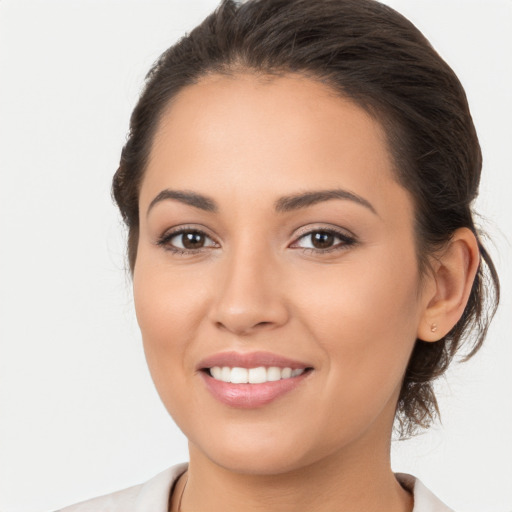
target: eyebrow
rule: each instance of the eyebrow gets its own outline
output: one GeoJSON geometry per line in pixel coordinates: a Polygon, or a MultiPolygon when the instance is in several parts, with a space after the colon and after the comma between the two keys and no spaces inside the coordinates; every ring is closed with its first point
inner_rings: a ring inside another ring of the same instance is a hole
{"type": "Polygon", "coordinates": [[[275,202],[275,210],[278,212],[288,212],[308,207],[318,203],[334,199],[348,200],[356,203],[368,209],[373,213],[377,215],[377,212],[370,202],[358,195],[343,189],[332,189],[330,190],[310,191],[282,197],[275,202]]]}
{"type": "MultiPolygon", "coordinates": [[[[348,200],[356,203],[366,208],[376,215],[378,214],[370,202],[358,195],[349,191],[342,189],[332,189],[328,190],[310,191],[280,197],[274,204],[275,212],[284,213],[309,207],[318,203],[334,199],[348,200]]],[[[148,208],[147,215],[157,203],[167,200],[174,200],[205,211],[214,213],[218,212],[219,208],[216,202],[211,198],[198,193],[184,190],[178,190],[164,189],[152,200],[148,208]]]]}
{"type": "Polygon", "coordinates": [[[152,200],[148,208],[147,215],[157,203],[167,200],[175,200],[202,210],[214,213],[218,211],[218,206],[214,200],[206,196],[194,192],[182,190],[182,191],[168,189],[164,189],[152,200]]]}

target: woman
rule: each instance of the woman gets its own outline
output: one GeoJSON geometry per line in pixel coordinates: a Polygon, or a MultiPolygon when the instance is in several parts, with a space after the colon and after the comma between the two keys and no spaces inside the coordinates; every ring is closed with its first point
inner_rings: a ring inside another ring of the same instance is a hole
{"type": "Polygon", "coordinates": [[[190,463],[168,470],[145,484],[64,509],[68,511],[143,510],[182,512],[227,510],[406,511],[450,510],[413,476],[392,473],[388,454],[394,424],[404,438],[430,425],[438,413],[432,382],[446,371],[465,339],[468,358],[480,348],[500,293],[496,271],[474,225],[471,206],[478,189],[482,157],[464,93],[457,77],[408,20],[374,0],[253,0],[239,5],[227,0],[201,25],[163,54],[149,74],[145,88],[131,118],[130,132],[113,183],[114,196],[129,230],[128,251],[138,321],[151,374],[164,405],[189,440],[190,463]]]}

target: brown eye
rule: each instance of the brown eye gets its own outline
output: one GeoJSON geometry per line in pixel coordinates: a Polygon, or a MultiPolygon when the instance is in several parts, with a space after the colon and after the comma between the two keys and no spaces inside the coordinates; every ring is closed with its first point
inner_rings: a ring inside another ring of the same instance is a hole
{"type": "Polygon", "coordinates": [[[327,232],[323,232],[315,232],[310,235],[312,244],[314,248],[321,249],[332,247],[335,240],[335,236],[331,233],[327,232]]]}
{"type": "Polygon", "coordinates": [[[205,241],[205,235],[201,233],[197,232],[187,232],[181,234],[182,240],[182,246],[186,249],[196,249],[204,247],[205,241]]]}
{"type": "Polygon", "coordinates": [[[326,253],[332,250],[340,250],[345,249],[357,243],[356,242],[355,238],[344,233],[328,229],[322,230],[313,230],[302,235],[291,247],[300,247],[307,251],[311,251],[319,253],[326,253]]]}
{"type": "Polygon", "coordinates": [[[198,251],[204,248],[213,248],[218,247],[218,244],[202,231],[190,229],[183,229],[164,235],[157,243],[157,244],[171,251],[181,253],[198,251]]]}

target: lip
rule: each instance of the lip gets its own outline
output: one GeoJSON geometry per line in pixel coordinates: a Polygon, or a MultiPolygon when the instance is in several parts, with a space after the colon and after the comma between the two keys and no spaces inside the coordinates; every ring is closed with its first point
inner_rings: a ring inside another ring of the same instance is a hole
{"type": "Polygon", "coordinates": [[[258,384],[238,384],[228,383],[215,379],[205,372],[200,372],[200,375],[210,393],[220,402],[231,407],[245,409],[259,408],[266,405],[293,390],[298,386],[312,373],[308,371],[296,377],[258,384]]]}
{"type": "Polygon", "coordinates": [[[232,351],[228,351],[215,354],[204,359],[197,365],[197,370],[202,370],[216,366],[220,366],[248,368],[254,368],[262,366],[268,367],[272,366],[277,367],[284,368],[288,367],[292,369],[312,368],[312,365],[305,362],[290,359],[280,355],[263,351],[244,353],[232,351]]]}
{"type": "Polygon", "coordinates": [[[295,389],[310,375],[312,371],[307,371],[298,376],[285,379],[257,384],[251,384],[247,383],[241,384],[228,383],[215,379],[205,370],[214,366],[221,366],[248,368],[254,368],[262,366],[268,367],[273,366],[282,368],[301,369],[312,369],[312,365],[268,352],[241,353],[237,352],[223,352],[208,357],[201,361],[198,366],[199,374],[212,396],[220,402],[234,408],[249,409],[262,407],[270,403],[295,389]]]}

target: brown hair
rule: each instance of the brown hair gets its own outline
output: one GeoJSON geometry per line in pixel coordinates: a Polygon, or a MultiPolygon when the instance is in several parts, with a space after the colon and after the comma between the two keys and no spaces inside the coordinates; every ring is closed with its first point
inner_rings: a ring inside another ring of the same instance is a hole
{"type": "Polygon", "coordinates": [[[138,199],[141,182],[161,113],[179,91],[209,74],[235,74],[241,71],[251,71],[267,75],[298,73],[326,83],[344,97],[350,98],[374,116],[386,130],[390,149],[395,161],[397,179],[411,194],[414,199],[418,261],[422,272],[427,269],[427,257],[447,243],[456,229],[467,226],[477,236],[481,258],[480,265],[463,315],[449,333],[434,344],[417,339],[405,374],[397,407],[397,426],[402,438],[411,435],[420,427],[428,427],[439,411],[431,382],[444,373],[465,340],[468,345],[465,361],[480,348],[499,300],[499,282],[493,262],[483,245],[473,221],[471,205],[478,192],[482,160],[479,144],[463,88],[453,72],[414,25],[396,11],[374,0],[250,0],[241,4],[231,0],[223,0],[218,8],[191,32],[162,54],[147,75],[144,89],[131,117],[129,137],[123,149],[119,167],[113,179],[113,194],[128,228],[128,258],[132,272],[136,261],[139,223],[138,199]]]}

